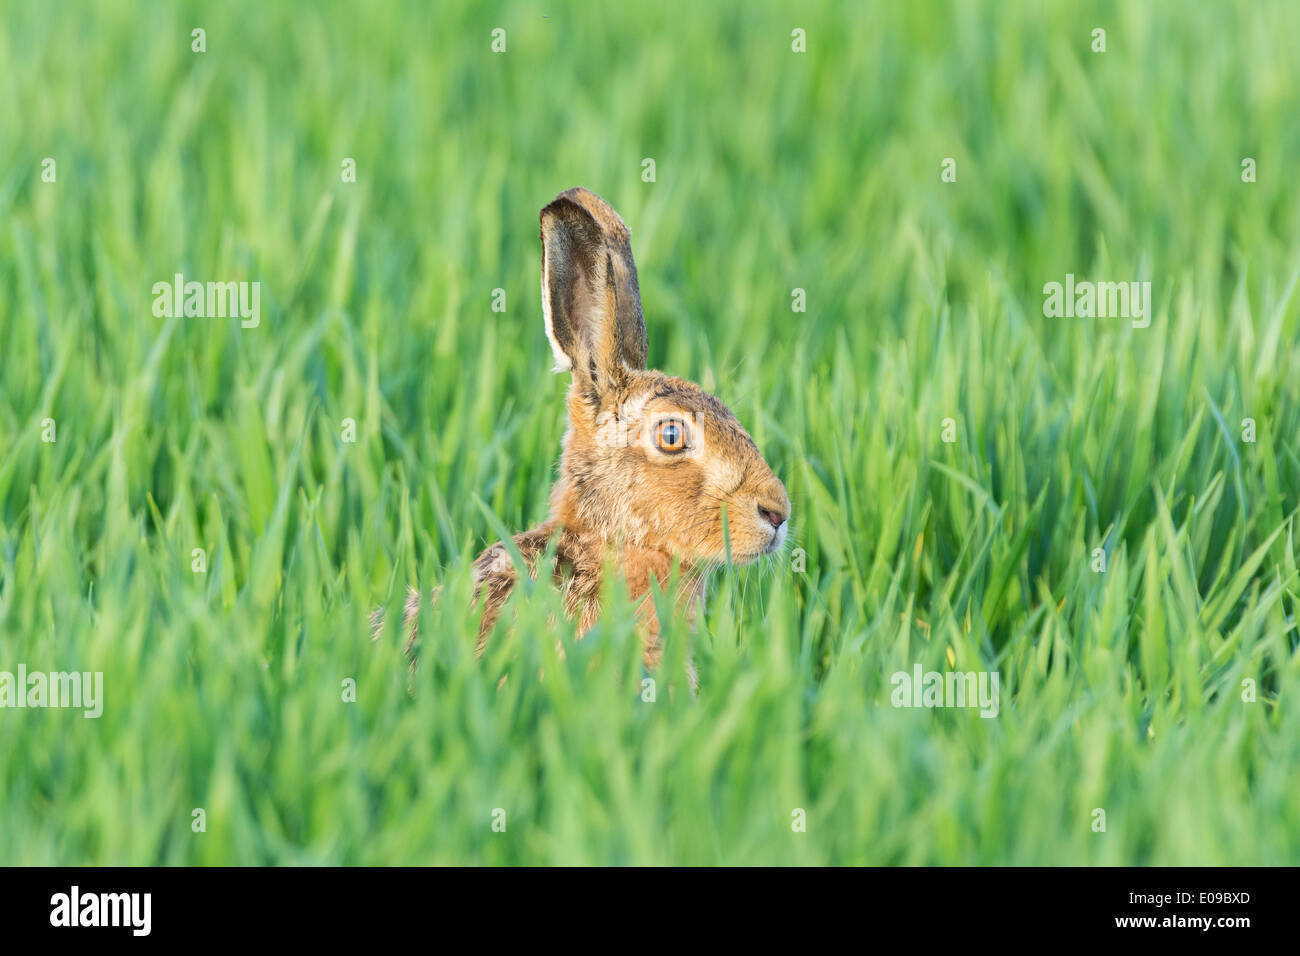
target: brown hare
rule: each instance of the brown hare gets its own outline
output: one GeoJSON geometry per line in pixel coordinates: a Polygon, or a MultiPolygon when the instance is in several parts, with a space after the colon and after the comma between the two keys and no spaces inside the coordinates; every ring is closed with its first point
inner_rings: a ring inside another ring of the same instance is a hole
{"type": "MultiPolygon", "coordinates": [[[[722,403],[695,384],[646,368],[648,344],[629,232],[621,217],[601,198],[579,186],[561,194],[541,211],[541,294],[546,334],[556,357],[556,371],[569,371],[573,378],[567,394],[568,425],[547,521],[512,539],[532,576],[551,539],[556,536],[555,583],[562,591],[565,609],[582,637],[598,619],[602,572],[609,565],[623,579],[636,606],[646,667],[655,668],[661,655],[660,627],[651,595],[651,579],[666,589],[676,562],[689,622],[702,608],[707,572],[728,560],[722,507],[726,505],[731,560],[742,563],[776,551],[785,540],[790,507],[786,491],[740,423],[722,403]]],[[[477,597],[484,602],[476,651],[480,655],[517,580],[516,568],[503,542],[483,550],[474,563],[477,597]]],[[[420,593],[411,589],[404,617],[411,652],[420,593]]]]}

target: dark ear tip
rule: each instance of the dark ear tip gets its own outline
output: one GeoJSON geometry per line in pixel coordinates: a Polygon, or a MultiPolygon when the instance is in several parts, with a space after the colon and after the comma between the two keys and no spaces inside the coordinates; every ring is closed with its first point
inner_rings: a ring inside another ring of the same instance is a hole
{"type": "Polygon", "coordinates": [[[554,215],[564,215],[572,210],[581,212],[584,211],[580,205],[564,194],[561,194],[541,209],[541,217],[544,218],[549,214],[554,215]]]}
{"type": "Polygon", "coordinates": [[[590,211],[581,204],[565,194],[562,194],[541,210],[539,217],[541,228],[541,237],[545,240],[548,219],[553,221],[564,227],[570,236],[595,246],[603,246],[603,234],[600,224],[590,211]]]}
{"type": "Polygon", "coordinates": [[[613,207],[600,196],[581,186],[575,186],[561,193],[557,199],[566,198],[577,204],[600,225],[602,231],[619,243],[624,243],[630,240],[630,233],[625,223],[613,207]]]}

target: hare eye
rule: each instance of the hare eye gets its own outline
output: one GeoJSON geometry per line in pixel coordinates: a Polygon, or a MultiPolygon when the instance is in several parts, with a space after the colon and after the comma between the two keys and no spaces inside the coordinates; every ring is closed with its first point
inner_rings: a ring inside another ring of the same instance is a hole
{"type": "Polygon", "coordinates": [[[680,453],[686,449],[686,429],[684,423],[675,419],[669,419],[657,423],[655,434],[656,447],[661,451],[672,454],[680,453]]]}

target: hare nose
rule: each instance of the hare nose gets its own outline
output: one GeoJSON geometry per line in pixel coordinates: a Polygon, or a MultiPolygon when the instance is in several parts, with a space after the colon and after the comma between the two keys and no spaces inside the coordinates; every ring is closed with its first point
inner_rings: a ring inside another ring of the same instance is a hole
{"type": "Polygon", "coordinates": [[[788,516],[787,511],[773,509],[758,505],[758,511],[761,518],[767,522],[775,529],[779,528],[786,520],[788,516]]]}

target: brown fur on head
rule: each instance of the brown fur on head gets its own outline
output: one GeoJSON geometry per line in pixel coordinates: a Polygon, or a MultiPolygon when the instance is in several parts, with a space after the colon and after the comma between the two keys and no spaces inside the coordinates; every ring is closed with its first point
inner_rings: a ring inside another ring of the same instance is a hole
{"type": "MultiPolygon", "coordinates": [[[[541,287],[545,329],[556,359],[556,369],[573,373],[567,400],[568,424],[558,478],[551,495],[549,520],[512,540],[532,576],[549,541],[556,537],[556,583],[564,589],[566,611],[577,619],[580,634],[592,627],[599,613],[600,575],[610,559],[638,605],[648,667],[657,663],[659,626],[650,592],[652,579],[665,588],[675,567],[685,574],[689,616],[694,618],[702,601],[705,571],[728,558],[745,563],[779,548],[784,541],[790,508],[786,492],[743,427],[721,401],[690,382],[645,368],[648,345],[629,233],[621,217],[599,196],[578,187],[561,194],[541,211],[542,266],[541,287]]],[[[474,563],[478,594],[485,602],[477,649],[481,651],[515,583],[516,570],[505,545],[499,542],[481,553],[474,563]]],[[[412,644],[419,599],[416,594],[406,608],[412,644]]]]}

